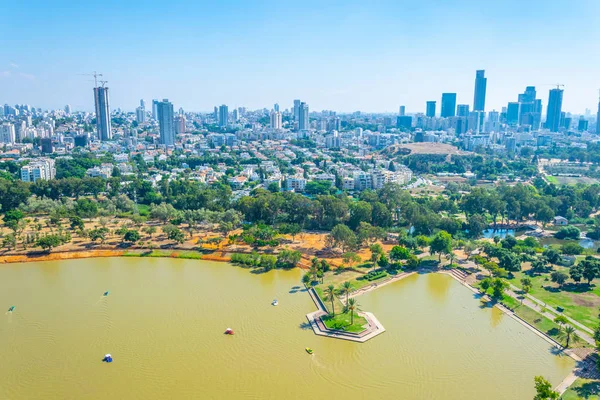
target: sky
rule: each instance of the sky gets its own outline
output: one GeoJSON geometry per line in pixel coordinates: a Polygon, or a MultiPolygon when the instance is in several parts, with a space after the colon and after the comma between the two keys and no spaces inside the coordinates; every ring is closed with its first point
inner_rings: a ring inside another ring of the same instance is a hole
{"type": "Polygon", "coordinates": [[[596,113],[600,83],[600,0],[456,0],[322,1],[156,0],[50,1],[4,1],[0,15],[0,104],[28,104],[47,109],[71,105],[74,110],[93,111],[93,78],[81,74],[100,71],[110,89],[111,108],[134,109],[142,98],[148,101],[165,98],[188,111],[211,111],[215,105],[226,104],[231,107],[270,108],[278,102],[282,109],[290,108],[295,98],[307,102],[312,110],[395,112],[404,104],[408,112],[424,112],[426,100],[438,100],[438,112],[442,92],[458,92],[458,104],[473,104],[475,69],[485,69],[488,76],[486,110],[500,109],[530,85],[536,86],[545,109],[552,84],[565,84],[563,110],[582,114],[587,107],[596,113]]]}

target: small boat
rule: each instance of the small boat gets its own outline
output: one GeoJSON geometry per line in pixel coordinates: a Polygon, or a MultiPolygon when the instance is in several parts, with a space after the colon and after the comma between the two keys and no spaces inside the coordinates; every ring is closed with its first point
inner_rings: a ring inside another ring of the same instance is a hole
{"type": "Polygon", "coordinates": [[[271,304],[273,305],[271,306],[277,306],[278,304],[278,300],[276,299],[274,299],[271,304]]]}
{"type": "Polygon", "coordinates": [[[106,354],[103,359],[102,361],[107,363],[111,363],[113,360],[112,356],[110,355],[112,354],[106,354]]]}
{"type": "Polygon", "coordinates": [[[230,328],[227,328],[225,332],[223,332],[227,335],[234,335],[234,331],[230,328]]]}
{"type": "Polygon", "coordinates": [[[109,295],[109,291],[105,291],[107,292],[104,292],[103,296],[105,297],[109,295]]]}
{"type": "Polygon", "coordinates": [[[15,308],[15,306],[11,306],[8,310],[8,312],[13,312],[15,308]]]}
{"type": "Polygon", "coordinates": [[[313,350],[313,349],[307,347],[306,349],[305,347],[305,349],[307,353],[312,355],[314,351],[313,350]]]}

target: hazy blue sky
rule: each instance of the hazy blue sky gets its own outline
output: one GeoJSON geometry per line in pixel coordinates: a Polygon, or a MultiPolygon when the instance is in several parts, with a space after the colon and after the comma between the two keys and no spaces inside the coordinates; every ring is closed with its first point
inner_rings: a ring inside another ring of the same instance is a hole
{"type": "Polygon", "coordinates": [[[25,103],[46,108],[71,104],[74,109],[93,110],[92,82],[76,74],[101,70],[111,90],[111,106],[132,110],[140,99],[169,98],[178,109],[203,111],[223,102],[231,107],[270,108],[276,102],[288,109],[295,97],[308,102],[312,110],[331,109],[341,111],[396,111],[401,103],[411,112],[424,111],[426,99],[440,102],[441,92],[458,92],[458,102],[472,104],[475,69],[485,69],[488,79],[486,110],[501,109],[528,85],[536,85],[545,108],[551,83],[565,83],[564,108],[571,112],[596,111],[600,81],[600,0],[489,0],[301,1],[255,1],[214,0],[209,2],[189,0],[133,1],[16,0],[3,2],[0,18],[0,103],[25,103]]]}

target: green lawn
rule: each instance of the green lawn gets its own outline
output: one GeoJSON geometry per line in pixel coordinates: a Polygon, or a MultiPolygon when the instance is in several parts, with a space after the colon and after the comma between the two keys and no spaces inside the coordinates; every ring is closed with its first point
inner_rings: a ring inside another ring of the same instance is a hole
{"type": "Polygon", "coordinates": [[[545,177],[548,182],[557,185],[559,184],[558,180],[555,176],[547,175],[545,177]]]}
{"type": "Polygon", "coordinates": [[[192,259],[202,259],[202,254],[198,252],[194,251],[186,250],[155,250],[150,251],[128,251],[123,254],[123,256],[128,257],[164,257],[169,258],[192,259]]]}
{"type": "MultiPolygon", "coordinates": [[[[560,327],[553,321],[526,306],[520,306],[515,309],[515,314],[535,327],[542,332],[549,336],[556,341],[564,346],[564,340],[559,339],[558,335],[560,327]]],[[[581,342],[577,344],[573,344],[576,348],[585,342],[581,342]]]]}
{"type": "Polygon", "coordinates": [[[578,378],[571,386],[563,395],[560,399],[567,400],[576,400],[580,399],[595,400],[600,400],[599,392],[600,393],[600,381],[578,378]]]}
{"type": "Polygon", "coordinates": [[[351,316],[349,312],[344,313],[340,313],[333,316],[328,315],[321,318],[326,326],[331,329],[342,330],[353,333],[358,333],[362,332],[366,328],[362,327],[367,324],[366,319],[355,314],[354,317],[354,322],[351,326],[351,316]]]}
{"type": "MultiPolygon", "coordinates": [[[[533,285],[530,294],[553,308],[562,307],[565,315],[572,318],[590,328],[594,330],[598,323],[598,315],[600,304],[600,279],[593,280],[591,290],[584,283],[575,284],[570,280],[561,288],[550,280],[549,274],[545,274],[531,277],[533,285]]],[[[520,289],[521,285],[520,279],[527,275],[522,272],[516,272],[514,279],[509,281],[520,289]]],[[[568,274],[568,268],[560,267],[556,267],[556,270],[562,270],[568,274]]]]}

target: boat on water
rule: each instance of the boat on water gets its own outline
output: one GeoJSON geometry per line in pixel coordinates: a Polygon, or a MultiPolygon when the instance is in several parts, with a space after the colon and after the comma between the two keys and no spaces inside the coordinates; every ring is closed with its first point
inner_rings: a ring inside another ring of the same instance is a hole
{"type": "Polygon", "coordinates": [[[227,335],[234,335],[234,331],[230,328],[227,328],[225,332],[223,332],[227,335]]]}
{"type": "Polygon", "coordinates": [[[15,308],[15,306],[11,306],[10,308],[9,306],[8,312],[13,312],[15,308]]]}
{"type": "Polygon", "coordinates": [[[277,306],[278,304],[278,300],[276,299],[274,299],[271,304],[273,305],[271,306],[277,306]]]}
{"type": "Polygon", "coordinates": [[[111,363],[113,360],[112,356],[110,355],[112,354],[106,354],[103,359],[102,361],[107,363],[111,363]]]}
{"type": "Polygon", "coordinates": [[[105,297],[109,295],[109,291],[105,291],[107,292],[104,292],[103,296],[105,297]]]}
{"type": "Polygon", "coordinates": [[[307,347],[306,349],[305,347],[305,349],[307,353],[312,355],[314,353],[313,349],[307,347]]]}

